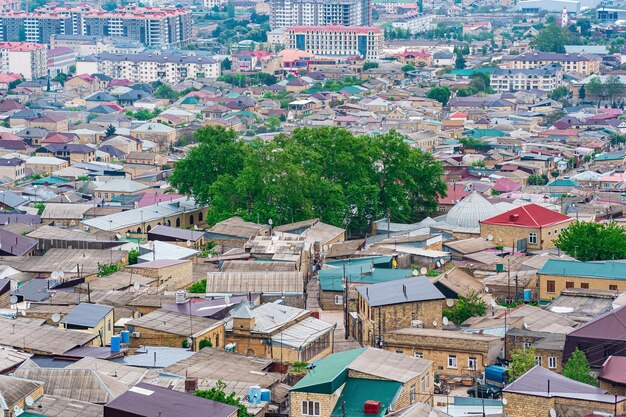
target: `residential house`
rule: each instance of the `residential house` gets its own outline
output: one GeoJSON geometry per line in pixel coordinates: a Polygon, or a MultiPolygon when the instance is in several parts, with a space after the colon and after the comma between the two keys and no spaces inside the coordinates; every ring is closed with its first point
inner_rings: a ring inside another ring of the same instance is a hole
{"type": "Polygon", "coordinates": [[[526,417],[531,415],[536,416],[543,415],[553,408],[555,415],[566,415],[578,417],[601,414],[614,415],[622,415],[626,410],[626,398],[613,395],[604,389],[576,381],[539,366],[535,366],[503,389],[503,397],[504,413],[510,417],[526,417]]]}
{"type": "Polygon", "coordinates": [[[442,301],[446,297],[425,277],[412,277],[408,278],[375,284],[361,286],[357,287],[357,311],[358,321],[357,338],[362,345],[377,346],[384,346],[384,334],[390,331],[408,327],[414,324],[429,329],[442,329],[442,301]]]}
{"type": "Polygon", "coordinates": [[[574,289],[579,288],[585,290],[589,289],[594,290],[606,290],[613,291],[617,294],[626,291],[626,264],[619,262],[608,261],[580,262],[573,260],[553,259],[549,259],[537,273],[539,280],[539,298],[542,300],[549,300],[559,296],[565,289],[574,289]]]}
{"type": "Polygon", "coordinates": [[[419,358],[427,359],[433,361],[434,371],[450,375],[470,377],[483,372],[486,366],[494,364],[501,354],[503,347],[502,339],[498,336],[431,329],[416,327],[409,327],[390,331],[384,333],[384,349],[419,358]]]}
{"type": "Polygon", "coordinates": [[[624,396],[626,395],[626,356],[609,356],[602,365],[597,378],[598,378],[599,388],[607,390],[609,393],[624,396]]]}
{"type": "Polygon", "coordinates": [[[554,248],[554,242],[560,233],[572,223],[575,219],[533,203],[519,207],[480,222],[480,236],[497,244],[517,246],[520,240],[525,241],[528,250],[540,250],[554,248]]]}
{"type": "Polygon", "coordinates": [[[153,311],[140,317],[128,321],[125,326],[131,333],[131,348],[137,348],[141,346],[190,347],[194,352],[200,350],[200,342],[204,340],[210,341],[212,346],[217,349],[224,348],[224,321],[195,316],[161,309],[153,311]]]}
{"type": "Polygon", "coordinates": [[[226,319],[226,344],[234,343],[236,351],[243,354],[260,356],[283,361],[294,362],[312,362],[328,355],[332,352],[334,326],[311,316],[310,311],[275,303],[266,303],[256,306],[252,306],[245,300],[230,311],[230,318],[226,319]]]}
{"type": "Polygon", "coordinates": [[[431,361],[386,351],[370,348],[362,348],[336,353],[316,362],[308,374],[290,389],[291,417],[317,416],[322,417],[354,417],[368,415],[381,417],[393,410],[400,410],[416,403],[433,404],[433,383],[434,379],[431,361]]]}
{"type": "Polygon", "coordinates": [[[3,400],[0,409],[6,417],[17,416],[24,413],[24,409],[27,408],[28,404],[40,399],[44,394],[44,386],[43,382],[36,381],[5,375],[0,375],[0,390],[3,394],[3,400]]]}
{"type": "Polygon", "coordinates": [[[13,180],[19,180],[25,177],[26,164],[24,160],[19,158],[7,158],[9,159],[2,158],[0,161],[0,176],[4,176],[12,179],[13,180]]]}
{"type": "Polygon", "coordinates": [[[160,123],[148,122],[130,130],[131,136],[143,141],[147,140],[158,144],[159,148],[165,149],[176,140],[176,129],[169,126],[164,125],[160,123]]]}
{"type": "Polygon", "coordinates": [[[69,162],[66,160],[51,156],[34,156],[26,159],[26,167],[31,169],[37,173],[50,174],[61,169],[69,167],[69,162]]]}
{"type": "Polygon", "coordinates": [[[114,179],[96,187],[93,191],[94,195],[107,201],[109,201],[130,195],[138,193],[148,188],[148,186],[131,180],[123,179],[114,179]]]}
{"type": "Polygon", "coordinates": [[[85,303],[80,303],[71,310],[59,323],[60,328],[79,330],[95,334],[97,337],[93,342],[95,346],[107,346],[111,344],[111,337],[113,334],[113,326],[114,320],[113,307],[104,305],[85,303]]]}

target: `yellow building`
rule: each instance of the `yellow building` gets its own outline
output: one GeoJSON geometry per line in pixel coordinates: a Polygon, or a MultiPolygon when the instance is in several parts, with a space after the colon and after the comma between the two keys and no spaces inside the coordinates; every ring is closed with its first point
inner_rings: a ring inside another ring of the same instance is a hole
{"type": "Polygon", "coordinates": [[[430,329],[442,329],[442,303],[445,297],[426,277],[413,277],[357,287],[357,310],[358,320],[356,332],[357,338],[362,345],[377,346],[382,344],[382,335],[387,332],[416,325],[430,329]]]}
{"type": "Polygon", "coordinates": [[[104,305],[81,303],[75,307],[59,322],[59,326],[66,329],[79,330],[98,335],[91,343],[95,346],[105,346],[110,345],[111,337],[113,335],[114,313],[113,307],[104,305]]]}
{"type": "Polygon", "coordinates": [[[622,292],[626,291],[626,264],[611,261],[595,262],[580,262],[567,260],[553,259],[549,259],[538,272],[539,282],[539,298],[542,300],[550,300],[560,295],[563,290],[573,288],[615,291],[617,295],[622,292]]]}
{"type": "Polygon", "coordinates": [[[509,63],[509,69],[532,69],[542,67],[546,65],[555,63],[561,65],[562,69],[564,73],[577,73],[586,76],[599,73],[600,69],[601,57],[593,55],[558,53],[532,51],[514,57],[509,63]]]}
{"type": "Polygon", "coordinates": [[[278,360],[282,362],[293,362],[298,361],[311,362],[329,355],[332,351],[334,325],[312,317],[310,311],[275,303],[267,303],[256,306],[250,306],[246,301],[233,308],[226,324],[226,339],[228,344],[234,343],[236,351],[243,354],[260,356],[278,360]]]}
{"type": "Polygon", "coordinates": [[[510,247],[520,240],[526,240],[528,250],[543,250],[555,247],[554,242],[562,231],[575,220],[570,217],[535,204],[529,204],[517,208],[480,222],[480,237],[499,245],[510,247]]]}
{"type": "Polygon", "coordinates": [[[365,415],[383,416],[388,412],[402,409],[417,403],[433,404],[433,370],[431,361],[373,348],[361,348],[333,354],[316,363],[314,368],[290,390],[290,417],[326,417],[342,415],[346,417],[356,417],[365,415]],[[366,406],[369,410],[364,414],[366,406]]]}

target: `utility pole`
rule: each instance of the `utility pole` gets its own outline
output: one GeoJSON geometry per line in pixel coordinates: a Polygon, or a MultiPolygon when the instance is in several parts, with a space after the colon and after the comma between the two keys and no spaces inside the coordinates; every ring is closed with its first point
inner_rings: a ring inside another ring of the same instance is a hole
{"type": "Polygon", "coordinates": [[[390,208],[387,208],[387,227],[388,225],[387,238],[391,237],[390,236],[390,208]]]}
{"type": "Polygon", "coordinates": [[[507,296],[509,304],[511,302],[510,289],[511,289],[510,282],[510,256],[508,259],[507,273],[508,277],[507,292],[507,296]]]}
{"type": "Polygon", "coordinates": [[[515,278],[515,300],[518,301],[519,299],[518,281],[518,276],[516,273],[515,278]]]}
{"type": "Polygon", "coordinates": [[[344,262],[343,269],[343,274],[344,294],[343,298],[344,310],[344,338],[347,340],[349,336],[349,326],[348,297],[349,293],[348,282],[346,274],[346,268],[344,262]]]}

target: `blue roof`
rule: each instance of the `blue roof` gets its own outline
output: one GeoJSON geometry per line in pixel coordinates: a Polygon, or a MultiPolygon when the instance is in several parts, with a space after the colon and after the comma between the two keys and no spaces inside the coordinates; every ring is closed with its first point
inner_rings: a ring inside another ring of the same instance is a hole
{"type": "Polygon", "coordinates": [[[546,275],[555,275],[604,279],[616,279],[621,280],[626,279],[626,263],[610,261],[583,262],[564,260],[558,260],[550,259],[544,265],[539,272],[539,274],[546,275]]]}
{"type": "Polygon", "coordinates": [[[569,179],[557,179],[547,184],[547,186],[554,187],[575,187],[579,186],[579,183],[573,180],[569,179]]]}
{"type": "Polygon", "coordinates": [[[47,184],[52,185],[62,183],[66,183],[70,182],[70,180],[59,177],[54,176],[50,176],[48,177],[44,177],[37,180],[32,183],[35,185],[42,185],[47,184]]]}
{"type": "Polygon", "coordinates": [[[343,417],[342,402],[344,407],[346,417],[369,417],[382,416],[386,415],[389,408],[395,401],[399,394],[402,388],[402,383],[393,381],[357,378],[348,378],[334,409],[330,416],[343,417]],[[379,413],[373,414],[364,414],[364,403],[369,400],[378,401],[382,404],[379,413]]]}
{"type": "Polygon", "coordinates": [[[376,283],[392,281],[405,278],[412,276],[412,270],[408,269],[391,269],[391,256],[377,256],[373,257],[368,257],[326,262],[325,265],[332,267],[319,270],[318,277],[322,291],[343,291],[342,285],[342,281],[344,274],[349,281],[357,283],[376,283]]]}
{"type": "Polygon", "coordinates": [[[626,155],[626,154],[622,153],[613,153],[611,154],[606,154],[596,155],[594,158],[595,161],[602,161],[619,160],[623,159],[626,155]]]}

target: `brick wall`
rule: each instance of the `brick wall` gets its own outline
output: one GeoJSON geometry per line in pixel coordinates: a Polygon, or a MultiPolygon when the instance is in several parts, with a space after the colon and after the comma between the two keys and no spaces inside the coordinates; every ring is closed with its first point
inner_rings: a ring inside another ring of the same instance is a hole
{"type": "Polygon", "coordinates": [[[493,242],[497,244],[502,244],[506,246],[510,246],[516,240],[529,238],[530,233],[537,233],[537,244],[532,244],[527,240],[528,249],[533,250],[547,249],[555,247],[553,242],[558,236],[562,228],[567,228],[574,219],[546,228],[534,228],[485,224],[480,224],[480,233],[481,237],[485,238],[489,235],[493,235],[493,242]],[[558,233],[555,234],[555,229],[558,233]]]}
{"type": "Polygon", "coordinates": [[[599,384],[599,388],[607,390],[609,394],[614,394],[622,396],[626,396],[626,387],[622,386],[615,385],[609,382],[598,379],[599,384]]]}
{"type": "Polygon", "coordinates": [[[330,417],[332,412],[335,407],[342,390],[343,386],[332,394],[324,394],[300,392],[290,392],[290,399],[291,406],[290,411],[290,417],[309,417],[302,414],[302,401],[312,401],[319,402],[320,406],[320,413],[319,417],[330,417]]]}
{"type": "Polygon", "coordinates": [[[437,300],[398,304],[371,308],[371,317],[369,306],[363,297],[359,297],[357,301],[357,311],[362,323],[363,344],[373,346],[375,342],[376,336],[380,333],[384,333],[402,328],[410,327],[412,320],[421,320],[424,324],[424,328],[435,328],[432,322],[437,322],[436,328],[441,329],[442,323],[442,304],[441,300],[437,300]]]}
{"type": "Polygon", "coordinates": [[[576,288],[581,288],[581,284],[586,283],[591,290],[610,290],[612,285],[617,286],[617,291],[622,292],[626,291],[626,281],[622,279],[584,278],[555,275],[551,275],[539,274],[539,297],[543,300],[550,300],[557,297],[566,287],[566,282],[572,282],[575,289],[576,288]],[[548,292],[548,281],[554,281],[555,291],[553,292],[548,292]]]}
{"type": "Polygon", "coordinates": [[[192,275],[193,271],[193,264],[191,260],[189,260],[184,263],[177,264],[172,266],[159,268],[124,268],[124,271],[136,273],[143,276],[153,278],[159,278],[159,288],[164,290],[173,291],[180,289],[184,289],[191,285],[193,281],[192,275]]]}
{"type": "Polygon", "coordinates": [[[524,417],[547,416],[550,409],[554,408],[558,417],[580,417],[591,414],[596,411],[612,414],[617,407],[617,413],[622,414],[626,408],[626,400],[616,404],[612,403],[596,402],[571,398],[554,397],[548,398],[544,397],[504,392],[504,398],[508,401],[504,408],[505,414],[509,417],[524,417]]]}

